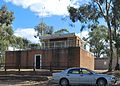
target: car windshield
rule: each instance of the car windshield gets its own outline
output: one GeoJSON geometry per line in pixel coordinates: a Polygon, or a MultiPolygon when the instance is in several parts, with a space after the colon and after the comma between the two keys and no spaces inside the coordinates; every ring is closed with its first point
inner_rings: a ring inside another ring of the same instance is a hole
{"type": "Polygon", "coordinates": [[[94,74],[96,74],[98,73],[92,70],[89,69],[87,70],[94,74]]]}

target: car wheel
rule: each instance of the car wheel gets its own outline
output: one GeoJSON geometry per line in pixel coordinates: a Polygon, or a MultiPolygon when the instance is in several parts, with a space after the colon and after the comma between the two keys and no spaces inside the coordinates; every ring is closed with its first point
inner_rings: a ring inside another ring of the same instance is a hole
{"type": "Polygon", "coordinates": [[[97,86],[106,86],[107,82],[106,84],[106,80],[103,79],[99,79],[97,83],[97,86]]]}
{"type": "Polygon", "coordinates": [[[69,86],[69,81],[66,79],[61,79],[60,82],[60,86],[69,86]]]}

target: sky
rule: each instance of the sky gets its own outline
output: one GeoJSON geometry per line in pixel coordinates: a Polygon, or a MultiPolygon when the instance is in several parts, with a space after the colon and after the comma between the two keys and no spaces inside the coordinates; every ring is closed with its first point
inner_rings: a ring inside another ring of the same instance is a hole
{"type": "Polygon", "coordinates": [[[0,0],[0,8],[3,5],[7,5],[8,9],[9,10],[14,12],[15,19],[14,20],[12,26],[16,36],[20,36],[26,38],[34,43],[38,43],[39,41],[38,39],[34,38],[34,36],[36,33],[34,29],[34,27],[38,25],[41,21],[43,18],[43,20],[47,25],[52,26],[53,26],[55,32],[56,31],[60,29],[65,28],[66,28],[72,33],[76,33],[78,35],[83,36],[87,36],[88,32],[89,31],[82,31],[84,32],[80,33],[81,24],[78,22],[74,23],[74,27],[71,27],[70,24],[72,23],[70,19],[69,18],[69,14],[67,10],[67,7],[70,6],[78,7],[79,5],[83,3],[87,3],[88,0],[0,0]]]}

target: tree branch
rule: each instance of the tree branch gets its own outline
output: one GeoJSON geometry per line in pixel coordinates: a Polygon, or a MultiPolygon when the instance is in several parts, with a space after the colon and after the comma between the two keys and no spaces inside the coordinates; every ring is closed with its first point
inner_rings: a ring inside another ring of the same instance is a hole
{"type": "Polygon", "coordinates": [[[106,0],[105,4],[106,3],[106,16],[108,13],[108,5],[107,4],[108,4],[107,0],[106,0]]]}
{"type": "Polygon", "coordinates": [[[106,1],[106,11],[109,11],[111,5],[112,8],[111,4],[112,0],[108,1],[110,2],[108,4],[107,0],[106,1]]]}
{"type": "Polygon", "coordinates": [[[106,17],[103,12],[102,7],[101,7],[99,2],[97,0],[96,2],[104,18],[106,19],[106,17]]]}
{"type": "Polygon", "coordinates": [[[110,5],[112,8],[111,4],[112,0],[109,0],[111,1],[107,4],[109,4],[108,11],[110,9],[110,5]]]}

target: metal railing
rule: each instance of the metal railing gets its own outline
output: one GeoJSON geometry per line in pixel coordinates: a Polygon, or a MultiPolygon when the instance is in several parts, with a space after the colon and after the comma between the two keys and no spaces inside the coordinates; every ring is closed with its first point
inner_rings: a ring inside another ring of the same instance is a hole
{"type": "Polygon", "coordinates": [[[46,42],[42,42],[42,48],[57,48],[70,47],[76,47],[80,46],[80,43],[76,43],[76,41],[72,41],[68,40],[69,41],[60,41],[46,42]]]}

